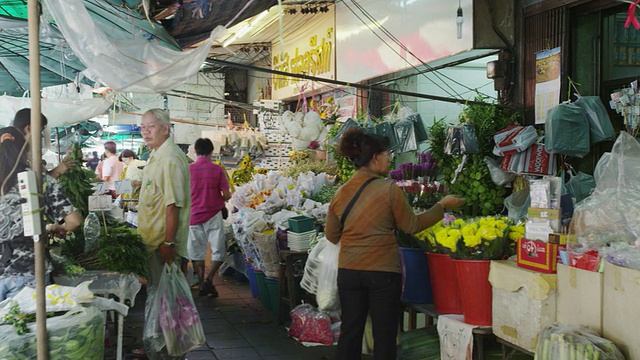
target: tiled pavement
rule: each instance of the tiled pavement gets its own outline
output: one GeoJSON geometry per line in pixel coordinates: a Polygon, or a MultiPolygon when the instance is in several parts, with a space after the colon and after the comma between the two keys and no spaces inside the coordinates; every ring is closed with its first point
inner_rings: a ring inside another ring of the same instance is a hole
{"type": "MultiPolygon", "coordinates": [[[[271,313],[263,307],[259,299],[252,298],[249,283],[239,281],[234,277],[216,277],[215,284],[220,296],[216,298],[198,296],[197,291],[193,292],[195,302],[200,314],[207,342],[202,346],[186,355],[188,360],[225,360],[229,359],[240,360],[258,359],[299,360],[334,359],[335,346],[306,347],[289,338],[285,326],[279,326],[271,313]]],[[[135,307],[131,309],[125,320],[124,354],[141,345],[144,312],[145,286],[136,298],[135,307]]],[[[106,348],[106,359],[115,359],[115,348],[106,348]]],[[[115,336],[111,341],[115,346],[115,336]]]]}

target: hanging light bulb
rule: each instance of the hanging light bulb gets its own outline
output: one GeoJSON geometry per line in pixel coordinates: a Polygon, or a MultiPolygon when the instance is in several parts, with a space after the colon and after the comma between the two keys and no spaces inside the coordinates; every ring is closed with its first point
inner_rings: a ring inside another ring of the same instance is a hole
{"type": "Polygon", "coordinates": [[[463,15],[463,11],[461,7],[461,0],[459,0],[459,6],[457,10],[456,25],[457,23],[457,39],[461,39],[462,37],[462,33],[463,15]]]}

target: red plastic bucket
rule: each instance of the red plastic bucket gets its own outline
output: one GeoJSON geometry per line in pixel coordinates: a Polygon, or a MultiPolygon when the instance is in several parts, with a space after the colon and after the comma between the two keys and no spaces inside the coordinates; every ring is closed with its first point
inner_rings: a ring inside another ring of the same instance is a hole
{"type": "Polygon", "coordinates": [[[492,326],[492,287],[488,280],[490,265],[490,260],[453,260],[456,270],[458,278],[458,284],[461,297],[464,319],[464,323],[481,326],[492,326]]]}
{"type": "Polygon", "coordinates": [[[457,281],[457,277],[454,263],[448,254],[442,254],[428,253],[427,258],[435,308],[438,313],[445,314],[462,314],[462,308],[457,281]]]}

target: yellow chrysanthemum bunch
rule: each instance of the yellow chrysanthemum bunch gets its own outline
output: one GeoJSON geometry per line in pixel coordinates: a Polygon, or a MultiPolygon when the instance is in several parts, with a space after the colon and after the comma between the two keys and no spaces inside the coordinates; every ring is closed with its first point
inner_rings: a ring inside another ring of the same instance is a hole
{"type": "Polygon", "coordinates": [[[464,220],[458,219],[445,227],[442,220],[433,226],[415,235],[419,239],[423,241],[428,241],[431,249],[434,249],[435,252],[443,252],[437,249],[442,249],[446,252],[456,252],[457,243],[460,239],[462,235],[461,230],[460,230],[465,224],[464,220]]]}
{"type": "Polygon", "coordinates": [[[524,236],[525,228],[524,223],[522,223],[518,225],[509,226],[509,235],[508,235],[510,240],[515,242],[519,239],[524,238],[524,236]]]}

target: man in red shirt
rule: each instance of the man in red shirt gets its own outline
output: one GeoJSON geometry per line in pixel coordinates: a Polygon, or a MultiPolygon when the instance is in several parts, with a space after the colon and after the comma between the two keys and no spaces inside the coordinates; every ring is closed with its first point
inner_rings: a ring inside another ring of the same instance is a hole
{"type": "Polygon", "coordinates": [[[189,165],[191,181],[191,198],[192,202],[189,232],[188,253],[199,278],[200,295],[209,295],[219,296],[213,284],[213,279],[223,262],[226,254],[226,238],[221,210],[225,207],[225,202],[231,197],[227,178],[222,168],[211,161],[214,147],[210,139],[202,138],[196,140],[194,146],[198,160],[189,165]],[[205,281],[204,272],[204,262],[207,246],[211,246],[212,260],[212,267],[207,275],[205,281]]]}

